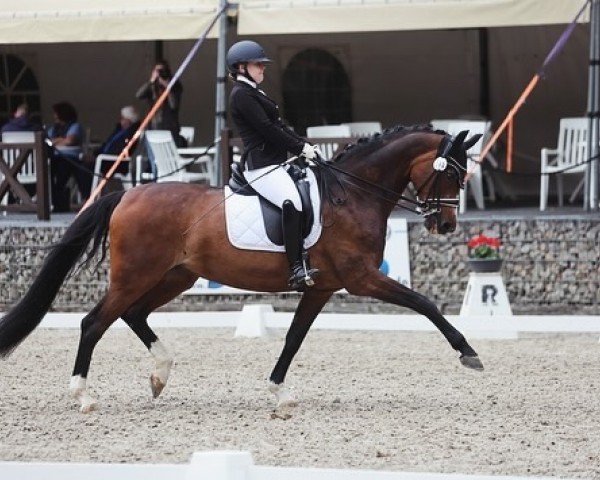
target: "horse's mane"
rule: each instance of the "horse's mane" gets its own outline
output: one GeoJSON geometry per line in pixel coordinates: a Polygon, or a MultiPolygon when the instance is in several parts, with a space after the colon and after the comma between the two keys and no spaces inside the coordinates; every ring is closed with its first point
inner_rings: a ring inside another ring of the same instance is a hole
{"type": "Polygon", "coordinates": [[[355,142],[348,145],[331,160],[334,162],[339,162],[356,155],[364,156],[373,152],[385,145],[388,140],[402,137],[412,133],[420,132],[431,133],[435,133],[445,135],[445,131],[436,129],[430,124],[419,124],[410,126],[398,125],[386,129],[381,133],[377,133],[369,137],[360,138],[355,142]]]}

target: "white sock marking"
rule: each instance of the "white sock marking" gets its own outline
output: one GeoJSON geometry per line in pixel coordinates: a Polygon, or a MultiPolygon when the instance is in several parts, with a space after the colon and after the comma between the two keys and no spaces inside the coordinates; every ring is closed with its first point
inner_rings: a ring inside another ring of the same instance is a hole
{"type": "Polygon", "coordinates": [[[150,353],[154,356],[155,360],[155,369],[154,373],[160,380],[164,384],[166,384],[169,376],[171,367],[174,361],[168,351],[160,341],[161,340],[157,340],[152,343],[150,349],[150,353]]]}
{"type": "Polygon", "coordinates": [[[86,384],[87,380],[79,375],[71,376],[69,388],[72,396],[76,399],[81,403],[80,411],[83,413],[88,413],[97,408],[97,401],[87,393],[86,388],[86,384]]]}
{"type": "Polygon", "coordinates": [[[275,395],[277,400],[277,407],[291,406],[297,406],[298,402],[292,394],[290,390],[283,384],[277,384],[269,380],[269,391],[275,395]]]}

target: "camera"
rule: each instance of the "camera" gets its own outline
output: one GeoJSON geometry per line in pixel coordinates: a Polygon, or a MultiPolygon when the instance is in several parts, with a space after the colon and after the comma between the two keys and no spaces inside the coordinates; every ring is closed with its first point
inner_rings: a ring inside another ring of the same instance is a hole
{"type": "Polygon", "coordinates": [[[169,72],[164,68],[160,68],[158,71],[158,73],[159,77],[165,80],[169,79],[170,77],[169,72]]]}

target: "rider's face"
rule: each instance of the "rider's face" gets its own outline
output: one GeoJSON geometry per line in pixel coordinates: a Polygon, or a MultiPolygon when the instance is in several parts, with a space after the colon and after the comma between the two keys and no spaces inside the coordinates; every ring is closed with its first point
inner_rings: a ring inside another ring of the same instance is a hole
{"type": "Polygon", "coordinates": [[[258,84],[262,83],[264,79],[265,64],[260,62],[248,62],[247,67],[248,73],[252,78],[258,84]]]}

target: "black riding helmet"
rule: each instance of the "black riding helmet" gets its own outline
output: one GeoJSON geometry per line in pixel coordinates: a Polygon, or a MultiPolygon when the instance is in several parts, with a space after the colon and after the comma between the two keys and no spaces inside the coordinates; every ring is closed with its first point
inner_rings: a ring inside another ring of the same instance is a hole
{"type": "Polygon", "coordinates": [[[226,58],[228,69],[233,74],[237,74],[237,66],[241,63],[254,62],[271,63],[271,60],[267,57],[263,48],[256,42],[249,40],[245,40],[236,43],[229,48],[226,58]]]}

